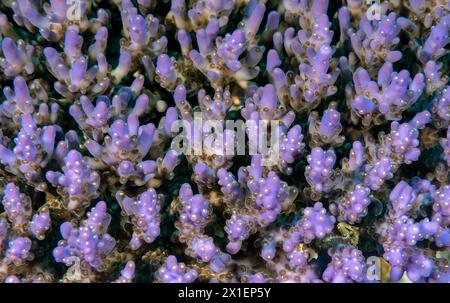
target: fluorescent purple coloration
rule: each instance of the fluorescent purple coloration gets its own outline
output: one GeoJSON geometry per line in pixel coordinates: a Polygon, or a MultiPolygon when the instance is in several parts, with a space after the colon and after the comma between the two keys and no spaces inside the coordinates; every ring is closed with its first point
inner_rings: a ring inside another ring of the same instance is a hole
{"type": "Polygon", "coordinates": [[[332,103],[327,110],[326,109],[321,120],[319,120],[317,112],[312,112],[309,117],[309,130],[308,130],[313,142],[312,143],[322,146],[327,145],[337,146],[341,145],[344,141],[346,137],[338,135],[342,132],[342,126],[340,120],[340,113],[335,109],[336,105],[335,103],[332,103]]]}
{"type": "Polygon", "coordinates": [[[391,149],[392,157],[395,157],[396,162],[404,163],[409,164],[413,161],[417,161],[420,154],[420,151],[418,147],[419,143],[418,134],[419,136],[419,129],[424,127],[430,120],[431,116],[429,112],[426,111],[419,113],[408,123],[404,123],[400,124],[397,122],[391,122],[391,131],[390,135],[389,148],[391,149]]]}
{"type": "Polygon", "coordinates": [[[21,128],[16,138],[14,139],[15,147],[11,150],[0,144],[0,163],[6,166],[10,172],[16,175],[23,175],[30,184],[35,184],[39,190],[45,189],[45,184],[41,183],[43,178],[42,171],[52,156],[54,150],[56,133],[57,130],[55,126],[47,126],[42,128],[38,128],[35,121],[30,114],[24,114],[21,119],[21,128]]]}
{"type": "Polygon", "coordinates": [[[59,241],[57,247],[52,251],[56,261],[64,263],[69,267],[76,258],[86,262],[92,267],[96,269],[100,269],[104,262],[104,258],[113,250],[116,244],[116,240],[106,233],[112,217],[106,211],[106,206],[105,202],[99,202],[87,215],[88,217],[87,221],[77,228],[67,221],[61,225],[60,230],[63,240],[59,241]]]}
{"type": "Polygon", "coordinates": [[[29,226],[30,232],[33,236],[39,240],[41,240],[45,239],[45,234],[50,230],[51,226],[51,220],[49,210],[45,208],[43,208],[33,215],[32,219],[29,223],[29,226]]]}
{"type": "Polygon", "coordinates": [[[412,79],[408,70],[402,70],[399,72],[394,72],[392,62],[386,62],[379,70],[377,76],[377,82],[372,81],[368,71],[361,67],[356,70],[353,75],[353,80],[355,89],[355,93],[351,103],[353,116],[352,120],[362,119],[363,124],[369,123],[370,119],[376,118],[376,115],[380,114],[385,118],[389,120],[398,120],[402,112],[416,102],[422,93],[425,86],[425,78],[423,74],[417,73],[412,79]]]}
{"type": "Polygon", "coordinates": [[[102,1],[80,0],[5,0],[0,4],[0,79],[4,94],[0,101],[0,283],[93,282],[131,283],[153,278],[146,274],[149,268],[156,282],[246,283],[393,282],[449,282],[450,210],[450,98],[448,80],[450,5],[447,0],[382,1],[377,5],[361,0],[338,1],[320,0],[197,0],[128,0],[102,1]],[[381,276],[373,267],[382,264],[381,276]],[[55,269],[52,260],[63,264],[55,269]],[[389,266],[390,278],[383,272],[389,266]]]}
{"type": "Polygon", "coordinates": [[[7,251],[6,252],[5,257],[7,258],[12,262],[16,264],[20,264],[31,258],[32,256],[30,253],[31,245],[31,241],[29,238],[23,237],[19,237],[9,242],[7,251]]]}
{"type": "Polygon", "coordinates": [[[433,205],[433,211],[432,220],[440,225],[438,232],[435,236],[436,240],[436,244],[440,247],[448,247],[450,244],[450,228],[449,230],[450,222],[450,186],[447,185],[440,188],[435,192],[434,197],[435,201],[433,205]]]}
{"type": "Polygon", "coordinates": [[[228,254],[221,252],[215,245],[212,238],[207,236],[201,235],[203,236],[196,236],[189,240],[188,244],[188,248],[186,250],[186,254],[198,259],[201,262],[205,263],[209,263],[210,268],[214,272],[219,273],[224,271],[231,258],[228,254]]]}
{"type": "Polygon", "coordinates": [[[210,206],[207,200],[200,194],[194,195],[191,186],[188,184],[183,184],[180,189],[179,197],[180,199],[179,212],[180,210],[180,230],[183,234],[187,235],[191,233],[196,234],[201,233],[210,220],[212,211],[210,206]]]}
{"type": "Polygon", "coordinates": [[[157,162],[150,160],[141,161],[148,153],[152,144],[155,131],[155,126],[151,123],[140,125],[137,114],[131,113],[125,121],[121,119],[116,120],[109,126],[102,145],[98,142],[93,140],[86,141],[86,147],[92,156],[101,159],[105,166],[112,165],[116,168],[116,172],[120,178],[121,183],[126,183],[131,177],[136,184],[141,185],[155,177],[157,162]]]}
{"type": "MultiPolygon", "coordinates": [[[[332,232],[336,219],[334,216],[328,214],[326,210],[321,202],[316,202],[313,207],[308,207],[303,210],[303,215],[294,228],[291,233],[290,247],[295,247],[295,243],[299,243],[301,239],[301,241],[305,243],[309,243],[313,240],[317,238],[319,239],[323,238],[328,234],[332,232]]],[[[283,247],[286,251],[286,242],[283,247]]]]}
{"type": "Polygon", "coordinates": [[[31,218],[32,211],[31,206],[31,202],[30,198],[23,194],[16,185],[12,183],[8,183],[5,188],[3,197],[2,204],[8,216],[8,219],[15,225],[19,225],[23,224],[31,218]]]}
{"type": "Polygon", "coordinates": [[[134,250],[138,249],[143,243],[152,243],[160,233],[160,214],[159,214],[162,202],[162,196],[157,194],[153,188],[151,188],[139,195],[139,197],[135,199],[128,197],[122,192],[117,192],[116,197],[123,210],[126,215],[131,217],[131,220],[134,226],[133,233],[130,243],[130,247],[134,250]]]}
{"type": "Polygon", "coordinates": [[[247,215],[233,214],[230,219],[227,220],[224,229],[228,236],[229,242],[226,247],[228,252],[232,254],[237,253],[240,249],[242,245],[242,241],[246,240],[253,231],[254,230],[255,220],[252,216],[247,215]]]}
{"type": "Polygon", "coordinates": [[[438,93],[434,99],[433,104],[433,112],[436,113],[440,120],[438,122],[442,128],[449,124],[450,118],[450,86],[445,86],[442,91],[438,93]]]}
{"type": "Polygon", "coordinates": [[[358,31],[350,30],[349,35],[352,47],[358,57],[362,62],[364,66],[380,66],[384,61],[395,62],[401,59],[402,55],[400,51],[393,50],[400,40],[398,36],[400,30],[397,17],[395,13],[389,13],[391,14],[381,16],[381,20],[368,20],[367,15],[362,13],[358,31]]]}
{"type": "Polygon", "coordinates": [[[2,41],[2,50],[4,58],[0,58],[0,65],[4,70],[5,75],[9,77],[13,77],[22,74],[28,75],[33,74],[34,70],[34,64],[33,60],[34,50],[34,46],[26,44],[23,40],[18,40],[17,44],[11,39],[6,37],[2,41]]]}
{"type": "Polygon", "coordinates": [[[361,219],[367,215],[368,209],[369,204],[371,203],[369,195],[370,195],[370,188],[364,186],[360,184],[357,184],[352,191],[347,192],[345,196],[341,198],[338,204],[337,209],[338,215],[337,217],[338,221],[344,221],[353,224],[361,221],[361,219]]]}
{"type": "Polygon", "coordinates": [[[325,151],[321,147],[316,147],[312,149],[311,154],[307,156],[307,160],[309,165],[306,167],[305,174],[306,179],[314,192],[321,193],[326,193],[332,190],[334,186],[334,179],[333,177],[334,173],[333,169],[336,159],[336,155],[332,149],[325,151]]]}
{"type": "Polygon", "coordinates": [[[364,183],[368,186],[373,190],[379,190],[385,181],[390,179],[393,177],[391,160],[387,156],[377,160],[372,164],[365,164],[365,176],[364,183]]]}
{"type": "Polygon", "coordinates": [[[54,186],[59,188],[64,194],[68,195],[69,202],[67,208],[72,210],[89,205],[90,201],[99,196],[98,189],[100,182],[100,177],[98,173],[92,170],[86,159],[83,159],[82,155],[77,150],[70,150],[64,159],[65,164],[62,169],[63,173],[48,171],[46,175],[47,180],[54,186]]]}
{"type": "Polygon", "coordinates": [[[14,77],[13,88],[9,87],[4,87],[3,92],[6,98],[0,105],[0,116],[5,124],[7,120],[11,120],[11,127],[16,128],[20,128],[21,119],[24,114],[31,114],[38,125],[54,124],[57,120],[59,115],[59,105],[56,103],[50,103],[48,99],[48,95],[41,83],[37,80],[27,84],[26,80],[20,76],[14,77]]]}
{"type": "Polygon", "coordinates": [[[135,263],[132,261],[128,261],[121,272],[120,277],[116,280],[113,282],[118,283],[132,283],[133,279],[135,275],[135,263]]]}
{"type": "Polygon", "coordinates": [[[167,257],[166,262],[163,266],[158,269],[156,276],[159,282],[166,283],[189,283],[193,282],[197,279],[198,275],[197,271],[193,269],[188,268],[184,263],[178,263],[175,256],[172,255],[167,257]]]}
{"type": "Polygon", "coordinates": [[[362,282],[366,281],[366,266],[365,259],[361,251],[353,247],[343,247],[338,249],[331,255],[332,259],[325,270],[323,274],[323,278],[326,282],[337,283],[362,282]]]}
{"type": "Polygon", "coordinates": [[[436,60],[448,52],[445,50],[445,46],[450,42],[449,35],[449,23],[450,19],[447,14],[447,17],[442,19],[436,26],[432,28],[429,36],[425,41],[423,46],[419,50],[419,54],[418,56],[421,61],[425,63],[429,60],[436,60]]]}

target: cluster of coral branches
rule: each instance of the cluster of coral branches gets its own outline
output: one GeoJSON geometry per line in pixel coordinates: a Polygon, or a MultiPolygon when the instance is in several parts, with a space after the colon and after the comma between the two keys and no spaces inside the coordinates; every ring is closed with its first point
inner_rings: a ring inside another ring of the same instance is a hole
{"type": "Polygon", "coordinates": [[[381,1],[368,7],[367,1],[287,0],[5,0],[0,2],[0,81],[3,92],[0,101],[0,282],[370,282],[449,282],[450,212],[450,83],[450,0],[381,1]],[[221,136],[195,122],[197,117],[224,126],[227,121],[253,122],[254,132],[246,128],[243,153],[222,153],[207,143],[215,142],[233,148],[239,134],[238,128],[226,129],[221,136]],[[278,141],[269,146],[267,153],[280,155],[269,164],[264,153],[249,151],[251,143],[265,141],[258,131],[262,121],[270,125],[268,132],[278,134],[278,141]],[[191,127],[181,153],[176,140],[183,130],[177,126],[180,120],[191,127]]]}

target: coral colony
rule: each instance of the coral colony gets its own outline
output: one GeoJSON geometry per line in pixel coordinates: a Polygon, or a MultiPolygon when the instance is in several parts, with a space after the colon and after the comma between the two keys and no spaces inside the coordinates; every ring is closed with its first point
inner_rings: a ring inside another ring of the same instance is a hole
{"type": "Polygon", "coordinates": [[[3,91],[0,102],[0,281],[7,283],[62,282],[149,282],[172,283],[207,282],[328,282],[332,283],[423,282],[450,282],[450,177],[450,33],[450,0],[363,1],[281,0],[1,0],[0,5],[0,80],[3,91]]]}

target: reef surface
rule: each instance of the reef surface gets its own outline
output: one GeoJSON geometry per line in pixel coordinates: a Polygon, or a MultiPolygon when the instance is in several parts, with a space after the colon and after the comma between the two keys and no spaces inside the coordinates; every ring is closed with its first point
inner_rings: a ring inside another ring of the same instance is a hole
{"type": "Polygon", "coordinates": [[[305,283],[450,282],[449,256],[450,238],[450,108],[449,61],[450,0],[363,1],[285,0],[4,0],[0,1],[0,81],[3,93],[0,99],[0,280],[6,283],[57,282],[177,282],[292,282],[305,283]]]}

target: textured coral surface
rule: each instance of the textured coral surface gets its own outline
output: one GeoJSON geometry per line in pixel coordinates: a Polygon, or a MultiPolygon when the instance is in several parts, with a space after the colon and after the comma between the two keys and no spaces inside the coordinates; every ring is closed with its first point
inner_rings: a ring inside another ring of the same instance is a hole
{"type": "Polygon", "coordinates": [[[288,0],[0,0],[0,140],[0,282],[11,283],[51,282],[177,283],[202,282],[298,282],[305,283],[450,282],[450,125],[450,0],[362,1],[288,0]]]}

